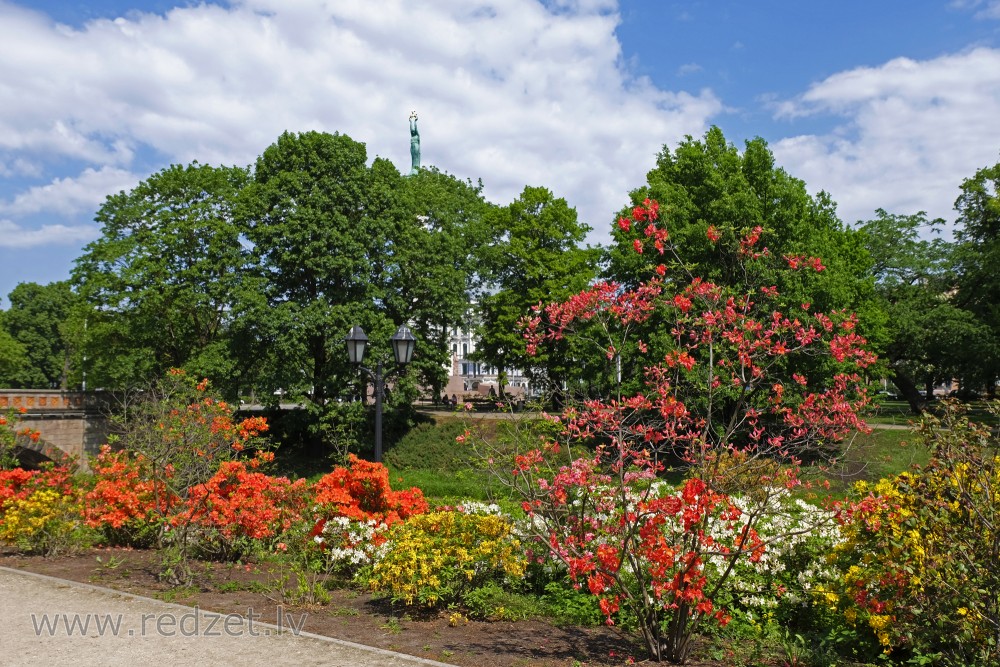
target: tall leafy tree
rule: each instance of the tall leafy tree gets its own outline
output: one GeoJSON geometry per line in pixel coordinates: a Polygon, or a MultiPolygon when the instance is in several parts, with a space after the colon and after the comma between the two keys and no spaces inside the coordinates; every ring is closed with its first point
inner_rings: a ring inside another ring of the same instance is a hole
{"type": "Polygon", "coordinates": [[[409,313],[390,309],[391,286],[400,278],[401,245],[419,224],[399,196],[404,179],[390,162],[377,158],[369,167],[365,146],[345,135],[310,132],[295,134],[286,132],[257,159],[252,183],[245,190],[241,205],[249,239],[253,244],[261,299],[241,314],[241,330],[249,331],[262,370],[257,383],[269,393],[279,389],[310,399],[317,407],[346,392],[358,375],[349,366],[343,340],[354,323],[362,325],[371,340],[370,355],[389,355],[388,339],[409,313]]]}
{"type": "Polygon", "coordinates": [[[939,228],[945,222],[940,219],[928,220],[924,212],[913,215],[893,215],[879,208],[874,219],[865,222],[859,227],[873,260],[873,271],[879,296],[883,299],[888,318],[887,324],[888,340],[884,350],[889,376],[915,413],[919,413],[930,398],[935,384],[961,378],[963,387],[974,376],[980,361],[988,351],[989,331],[979,323],[973,313],[959,306],[954,297],[956,274],[954,270],[954,245],[939,238],[924,238],[925,232],[939,228]]]}
{"type": "Polygon", "coordinates": [[[7,373],[0,375],[6,385],[19,388],[67,388],[74,371],[73,363],[78,341],[73,331],[74,317],[79,300],[67,280],[43,285],[22,282],[9,293],[10,309],[3,314],[3,327],[18,347],[8,347],[8,356],[12,356],[13,363],[8,363],[7,373]]]}
{"type": "Polygon", "coordinates": [[[486,218],[492,239],[480,252],[488,278],[487,289],[480,299],[482,323],[478,353],[484,361],[501,371],[518,368],[528,373],[536,383],[546,381],[554,388],[561,387],[573,363],[563,346],[542,357],[528,355],[519,321],[531,313],[532,307],[544,302],[566,298],[586,287],[596,274],[599,251],[582,245],[590,228],[578,221],[576,211],[546,188],[528,186],[510,205],[493,210],[486,218]]]}
{"type": "Polygon", "coordinates": [[[492,207],[482,197],[482,185],[460,180],[430,167],[405,179],[401,195],[411,221],[418,222],[404,227],[408,237],[398,245],[400,277],[390,285],[386,301],[393,321],[408,320],[417,336],[426,343],[412,362],[419,382],[438,396],[446,380],[450,351],[449,344],[451,329],[462,325],[474,290],[482,278],[481,267],[476,261],[478,250],[484,244],[487,232],[484,217],[492,207]]]}
{"type": "Polygon", "coordinates": [[[229,348],[230,314],[242,288],[242,271],[248,258],[233,214],[236,197],[249,178],[246,170],[238,167],[216,167],[195,163],[185,166],[175,164],[154,174],[130,191],[109,196],[95,217],[102,225],[102,237],[87,245],[72,274],[80,293],[93,308],[88,320],[90,373],[96,384],[119,387],[140,384],[163,375],[170,367],[183,367],[196,374],[217,378],[218,387],[235,375],[235,364],[229,348]]]}
{"type": "Polygon", "coordinates": [[[24,348],[6,329],[3,325],[4,313],[0,311],[0,386],[9,387],[15,387],[16,379],[24,367],[28,365],[27,355],[24,348]]]}
{"type": "Polygon", "coordinates": [[[1000,264],[1000,163],[979,170],[961,184],[961,193],[954,205],[958,213],[957,246],[955,256],[960,275],[956,303],[974,314],[977,320],[990,331],[989,349],[980,360],[977,381],[993,396],[996,391],[996,384],[1000,376],[1000,273],[997,269],[1000,264]]]}

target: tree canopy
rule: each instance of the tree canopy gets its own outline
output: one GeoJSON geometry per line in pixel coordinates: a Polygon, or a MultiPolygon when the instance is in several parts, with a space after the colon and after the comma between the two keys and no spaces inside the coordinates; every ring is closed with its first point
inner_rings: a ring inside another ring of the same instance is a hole
{"type": "Polygon", "coordinates": [[[565,298],[587,286],[596,274],[598,251],[582,245],[590,228],[578,221],[575,209],[544,187],[525,187],[520,196],[508,206],[495,209],[486,217],[491,240],[479,251],[487,278],[486,292],[480,297],[481,318],[480,346],[476,352],[484,361],[500,371],[515,368],[525,371],[534,381],[558,387],[568,372],[564,349],[542,358],[528,356],[519,322],[531,313],[531,308],[547,300],[565,298]]]}
{"type": "Polygon", "coordinates": [[[1000,373],[1000,273],[997,269],[1000,264],[1000,163],[981,169],[961,184],[961,193],[955,204],[958,215],[957,245],[954,256],[959,276],[955,303],[972,313],[976,319],[989,333],[987,348],[978,365],[978,372],[974,374],[975,380],[993,396],[1000,373]]]}
{"type": "Polygon", "coordinates": [[[10,307],[0,318],[0,382],[7,386],[18,388],[66,388],[78,369],[74,364],[74,356],[79,350],[80,309],[78,296],[73,293],[68,282],[63,281],[42,285],[35,283],[20,283],[9,295],[10,307]]]}
{"type": "Polygon", "coordinates": [[[235,364],[229,348],[228,329],[232,307],[243,286],[243,270],[249,257],[233,215],[237,196],[247,181],[247,170],[236,167],[216,167],[195,163],[185,166],[173,165],[153,175],[129,191],[108,196],[95,217],[102,226],[102,237],[87,245],[71,274],[80,294],[92,308],[87,325],[92,347],[102,352],[93,356],[91,373],[99,385],[120,386],[139,384],[164,374],[170,367],[185,368],[193,373],[226,379],[235,374],[235,364]]]}

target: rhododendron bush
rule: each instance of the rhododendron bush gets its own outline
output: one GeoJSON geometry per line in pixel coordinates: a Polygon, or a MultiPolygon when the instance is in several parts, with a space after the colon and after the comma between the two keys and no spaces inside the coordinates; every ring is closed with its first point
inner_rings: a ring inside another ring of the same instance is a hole
{"type": "MultiPolygon", "coordinates": [[[[821,259],[805,256],[772,257],[765,244],[766,230],[708,229],[708,239],[728,261],[737,261],[745,283],[735,286],[717,285],[689,274],[671,241],[669,227],[659,220],[659,204],[648,200],[619,221],[619,229],[632,236],[635,252],[654,254],[663,260],[633,289],[601,282],[565,302],[539,306],[524,322],[528,350],[535,352],[565,338],[593,346],[593,354],[609,363],[641,369],[640,390],[626,394],[619,385],[607,398],[581,401],[550,417],[551,435],[537,439],[539,429],[516,445],[512,473],[500,475],[519,494],[543,551],[565,564],[576,583],[598,596],[610,623],[624,606],[637,620],[652,658],[682,662],[688,657],[693,633],[704,623],[725,624],[730,616],[717,602],[736,564],[761,560],[769,545],[757,530],[774,510],[776,497],[801,484],[804,463],[823,463],[837,456],[847,435],[866,428],[858,415],[868,400],[863,372],[875,361],[849,312],[818,313],[807,303],[788,304],[769,280],[778,271],[823,271],[821,259]],[[659,482],[668,469],[685,472],[686,479],[675,491],[659,482]]],[[[501,451],[483,451],[495,464],[501,451]]],[[[768,540],[782,540],[784,535],[771,533],[768,540]]]]}
{"type": "Polygon", "coordinates": [[[24,551],[53,555],[60,552],[72,550],[75,541],[86,541],[85,528],[81,512],[81,491],[73,482],[70,469],[64,466],[50,465],[40,471],[26,471],[18,468],[0,471],[0,540],[14,544],[24,551]]]}
{"type": "Polygon", "coordinates": [[[126,409],[114,418],[120,433],[108,443],[91,459],[89,473],[73,474],[69,468],[52,466],[43,471],[0,470],[0,540],[26,545],[55,520],[102,535],[107,543],[134,546],[155,546],[163,550],[166,579],[183,584],[189,575],[186,563],[191,553],[225,559],[247,556],[261,547],[283,551],[301,541],[318,554],[329,548],[353,549],[360,540],[352,540],[354,524],[370,526],[373,538],[362,547],[378,547],[386,528],[429,509],[420,489],[392,490],[386,466],[349,456],[349,467],[338,467],[311,485],[302,479],[294,481],[264,472],[275,456],[259,436],[269,429],[264,418],[236,419],[232,407],[210,394],[207,380],[192,382],[181,371],[173,371],[163,382],[126,400],[126,409]]]}
{"type": "Polygon", "coordinates": [[[391,489],[388,470],[384,465],[363,460],[352,454],[348,454],[348,467],[338,467],[318,480],[313,486],[316,508],[322,519],[339,516],[357,520],[371,520],[389,525],[414,515],[426,512],[428,505],[420,489],[398,490],[391,489]]]}

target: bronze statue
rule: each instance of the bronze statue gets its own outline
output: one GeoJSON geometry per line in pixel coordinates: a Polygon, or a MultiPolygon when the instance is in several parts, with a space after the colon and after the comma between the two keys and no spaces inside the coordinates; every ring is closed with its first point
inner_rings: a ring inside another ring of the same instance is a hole
{"type": "Polygon", "coordinates": [[[420,168],[420,138],[417,126],[418,117],[415,110],[409,116],[411,139],[410,153],[411,151],[411,166],[410,175],[416,174],[420,168]]]}

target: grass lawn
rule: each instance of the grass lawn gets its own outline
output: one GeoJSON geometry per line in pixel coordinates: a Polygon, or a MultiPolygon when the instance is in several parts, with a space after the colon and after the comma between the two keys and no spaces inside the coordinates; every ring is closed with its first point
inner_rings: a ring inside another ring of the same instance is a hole
{"type": "MultiPolygon", "coordinates": [[[[433,423],[422,424],[413,429],[388,451],[385,457],[394,489],[418,486],[432,502],[454,504],[462,499],[488,501],[504,495],[503,490],[484,472],[472,470],[469,448],[455,442],[455,437],[464,432],[465,422],[462,418],[439,418],[433,423]]],[[[845,454],[834,468],[820,475],[831,482],[831,491],[839,495],[847,492],[855,481],[874,480],[906,471],[915,465],[927,464],[931,453],[918,442],[913,431],[907,428],[879,428],[877,423],[870,434],[857,433],[846,446],[845,454]]],[[[679,483],[684,479],[682,474],[668,475],[668,479],[679,483]]]]}
{"type": "MultiPolygon", "coordinates": [[[[460,417],[438,417],[416,426],[387,448],[384,459],[389,470],[392,487],[397,489],[418,486],[432,503],[453,505],[465,500],[490,501],[506,497],[505,490],[486,472],[473,469],[470,448],[455,441],[466,430],[466,419],[460,417]]],[[[874,480],[908,470],[913,466],[926,464],[930,457],[929,451],[917,442],[915,434],[908,426],[913,420],[904,402],[883,403],[878,414],[868,420],[874,427],[870,434],[858,434],[847,444],[845,454],[833,469],[820,474],[820,478],[830,480],[832,493],[844,495],[855,481],[874,480]]],[[[313,481],[333,468],[332,461],[297,459],[294,453],[284,456],[279,452],[280,473],[306,477],[313,481]]],[[[478,419],[479,425],[494,429],[501,423],[490,419],[478,419]]],[[[668,480],[680,483],[682,474],[667,475],[668,480]]],[[[986,412],[980,409],[974,416],[979,417],[986,412]]]]}
{"type": "Polygon", "coordinates": [[[909,470],[912,466],[926,464],[930,457],[930,452],[918,442],[912,430],[897,428],[892,429],[875,427],[870,434],[857,433],[848,443],[842,460],[831,470],[823,476],[831,482],[831,490],[837,493],[846,493],[854,482],[864,480],[875,480],[909,470]]]}

